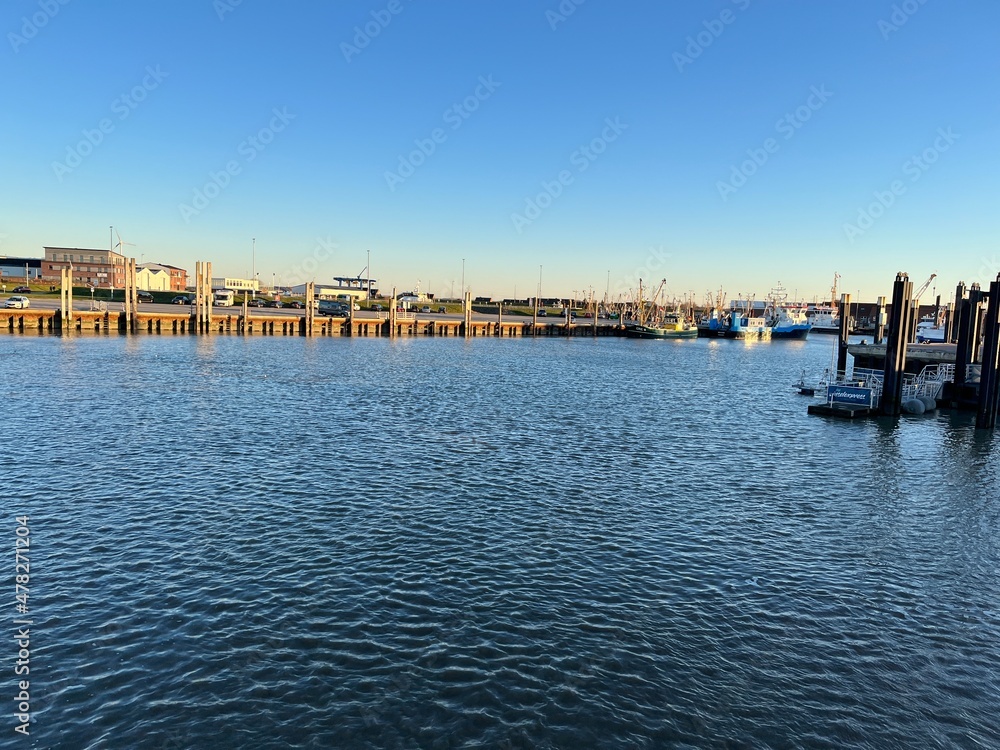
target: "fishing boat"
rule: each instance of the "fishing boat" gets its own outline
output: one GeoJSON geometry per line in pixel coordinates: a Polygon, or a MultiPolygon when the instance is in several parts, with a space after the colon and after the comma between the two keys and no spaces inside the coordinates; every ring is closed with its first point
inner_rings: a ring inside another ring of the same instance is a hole
{"type": "Polygon", "coordinates": [[[697,338],[699,329],[687,321],[681,313],[666,313],[660,323],[652,325],[645,325],[639,324],[625,328],[625,336],[632,338],[663,339],[680,339],[697,338]]]}
{"type": "Polygon", "coordinates": [[[771,339],[786,339],[805,340],[813,327],[808,319],[804,305],[785,304],[779,306],[774,310],[771,321],[772,325],[771,339]]]}
{"type": "Polygon", "coordinates": [[[657,300],[662,289],[665,284],[665,279],[661,280],[660,284],[648,308],[642,298],[642,284],[640,278],[637,308],[637,318],[631,325],[627,324],[624,329],[625,336],[630,338],[653,339],[681,339],[694,338],[698,336],[698,329],[689,323],[682,312],[672,312],[659,315],[658,311],[657,300]]]}
{"type": "Polygon", "coordinates": [[[722,312],[717,308],[712,310],[707,318],[698,323],[698,335],[702,337],[754,340],[770,340],[772,333],[772,327],[766,315],[766,303],[749,299],[731,300],[728,312],[722,312]]]}
{"type": "Polygon", "coordinates": [[[788,303],[786,290],[781,286],[779,281],[779,286],[773,289],[769,295],[765,315],[771,326],[771,339],[787,339],[802,340],[806,338],[813,327],[808,318],[806,305],[798,303],[788,303]]]}

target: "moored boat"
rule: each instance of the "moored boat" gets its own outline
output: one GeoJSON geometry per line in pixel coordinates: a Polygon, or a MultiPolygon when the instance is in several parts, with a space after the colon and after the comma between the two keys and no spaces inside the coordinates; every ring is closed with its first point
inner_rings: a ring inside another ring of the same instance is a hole
{"type": "Polygon", "coordinates": [[[915,336],[916,343],[944,343],[946,339],[946,309],[939,304],[934,313],[922,316],[916,327],[915,336]]]}
{"type": "Polygon", "coordinates": [[[743,300],[731,300],[729,311],[721,312],[714,308],[707,319],[703,319],[698,325],[698,336],[704,337],[751,340],[770,340],[772,331],[771,326],[765,314],[766,306],[763,301],[743,300]]]}
{"type": "Polygon", "coordinates": [[[771,339],[791,339],[800,340],[805,339],[812,328],[807,315],[807,306],[802,303],[791,303],[787,301],[787,292],[782,286],[778,286],[769,293],[765,314],[771,326],[771,339]]]}
{"type": "Polygon", "coordinates": [[[649,305],[644,302],[642,295],[642,282],[640,278],[634,320],[624,323],[624,336],[631,338],[654,339],[677,339],[694,338],[698,336],[698,329],[690,324],[682,312],[661,313],[656,301],[666,282],[664,278],[660,283],[649,305]]]}
{"type": "Polygon", "coordinates": [[[807,319],[811,326],[812,332],[822,333],[839,334],[839,309],[833,306],[821,305],[809,305],[806,311],[807,319]]]}
{"type": "Polygon", "coordinates": [[[699,334],[698,329],[692,325],[680,313],[670,313],[665,315],[662,322],[658,324],[639,324],[625,328],[625,336],[632,338],[663,339],[681,339],[696,338],[699,334]]]}

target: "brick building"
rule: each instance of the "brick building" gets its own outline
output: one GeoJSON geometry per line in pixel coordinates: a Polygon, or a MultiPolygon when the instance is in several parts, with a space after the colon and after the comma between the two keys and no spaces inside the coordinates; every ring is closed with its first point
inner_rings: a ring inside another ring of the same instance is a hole
{"type": "Polygon", "coordinates": [[[103,288],[111,287],[120,288],[124,287],[125,263],[125,256],[108,250],[50,247],[44,247],[44,257],[42,261],[41,273],[43,280],[59,282],[61,269],[68,267],[72,267],[74,285],[91,285],[103,288]]]}

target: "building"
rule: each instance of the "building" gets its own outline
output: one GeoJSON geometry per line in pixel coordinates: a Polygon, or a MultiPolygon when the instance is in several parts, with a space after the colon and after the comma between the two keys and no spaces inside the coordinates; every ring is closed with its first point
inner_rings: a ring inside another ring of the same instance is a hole
{"type": "Polygon", "coordinates": [[[61,269],[72,267],[73,285],[87,285],[104,288],[120,288],[124,287],[125,271],[125,256],[109,250],[51,247],[44,247],[44,259],[41,262],[41,278],[55,282],[60,280],[61,269]]]}
{"type": "Polygon", "coordinates": [[[137,281],[138,289],[146,291],[164,291],[185,292],[187,287],[187,272],[183,269],[165,264],[153,263],[145,263],[137,266],[137,281]]]}
{"type": "MultiPolygon", "coordinates": [[[[352,299],[356,301],[378,297],[378,290],[375,286],[376,280],[362,277],[334,277],[335,285],[329,286],[319,283],[314,284],[315,294],[318,299],[352,299]]],[[[291,288],[291,293],[295,295],[305,295],[306,284],[301,284],[291,288]]]]}
{"type": "Polygon", "coordinates": [[[7,280],[12,280],[26,283],[30,280],[38,280],[41,276],[42,258],[17,257],[11,256],[0,256],[0,278],[7,280]]]}
{"type": "Polygon", "coordinates": [[[245,291],[255,293],[259,292],[259,280],[223,277],[213,277],[211,281],[213,290],[231,290],[235,292],[240,292],[245,291]]]}

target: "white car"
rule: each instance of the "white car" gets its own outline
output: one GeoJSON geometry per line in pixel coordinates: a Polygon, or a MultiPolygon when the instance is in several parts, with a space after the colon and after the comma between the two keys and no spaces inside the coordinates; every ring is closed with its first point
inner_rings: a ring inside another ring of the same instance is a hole
{"type": "Polygon", "coordinates": [[[12,296],[7,299],[4,305],[5,308],[13,308],[22,309],[30,307],[30,300],[24,296],[12,296]]]}

